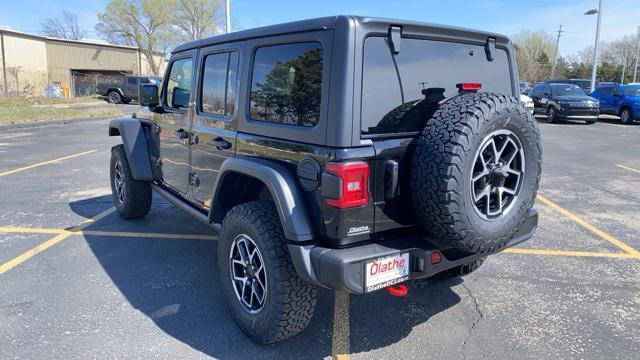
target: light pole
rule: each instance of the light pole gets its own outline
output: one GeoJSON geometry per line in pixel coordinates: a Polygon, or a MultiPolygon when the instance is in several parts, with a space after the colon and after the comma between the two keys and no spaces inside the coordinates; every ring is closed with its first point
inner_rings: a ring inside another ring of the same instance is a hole
{"type": "Polygon", "coordinates": [[[624,55],[623,66],[622,71],[620,84],[623,85],[624,85],[624,79],[626,67],[627,60],[628,48],[627,44],[625,44],[625,50],[624,55]]]}
{"type": "Polygon", "coordinates": [[[633,82],[635,83],[636,81],[636,77],[638,66],[638,62],[640,58],[640,25],[638,28],[638,35],[639,41],[638,39],[638,44],[636,52],[636,58],[634,70],[633,82]]]}
{"type": "Polygon", "coordinates": [[[599,0],[599,4],[598,8],[593,8],[588,10],[583,14],[588,15],[598,14],[597,21],[596,35],[595,39],[594,52],[591,80],[591,91],[595,90],[596,75],[597,69],[598,51],[598,47],[600,31],[601,22],[602,6],[602,0],[599,0]]]}
{"type": "Polygon", "coordinates": [[[231,27],[230,8],[230,0],[225,0],[225,8],[226,28],[226,33],[230,33],[231,31],[231,27]]]}

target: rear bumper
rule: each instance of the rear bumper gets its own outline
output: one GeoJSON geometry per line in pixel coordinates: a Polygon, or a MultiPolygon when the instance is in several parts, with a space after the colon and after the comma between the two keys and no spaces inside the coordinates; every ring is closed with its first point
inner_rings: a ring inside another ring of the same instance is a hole
{"type": "MultiPolygon", "coordinates": [[[[479,254],[461,253],[453,249],[444,249],[436,246],[427,238],[414,236],[395,239],[343,249],[332,249],[311,245],[300,245],[290,244],[289,248],[295,268],[299,276],[309,282],[323,287],[360,294],[365,292],[364,279],[365,262],[385,256],[403,253],[410,253],[410,262],[409,279],[417,279],[426,278],[483,257],[489,254],[479,254]],[[431,264],[431,254],[436,251],[441,253],[441,261],[436,265],[431,264]]],[[[513,246],[525,241],[532,237],[537,227],[538,219],[538,212],[532,208],[528,217],[517,233],[505,248],[513,246]]]]}

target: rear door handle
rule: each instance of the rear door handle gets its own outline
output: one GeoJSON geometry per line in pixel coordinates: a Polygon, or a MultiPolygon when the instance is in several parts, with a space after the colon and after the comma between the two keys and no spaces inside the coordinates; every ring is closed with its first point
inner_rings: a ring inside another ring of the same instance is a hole
{"type": "Polygon", "coordinates": [[[223,150],[230,149],[233,145],[229,142],[220,137],[213,139],[211,139],[207,142],[211,145],[214,146],[219,150],[223,150]]]}

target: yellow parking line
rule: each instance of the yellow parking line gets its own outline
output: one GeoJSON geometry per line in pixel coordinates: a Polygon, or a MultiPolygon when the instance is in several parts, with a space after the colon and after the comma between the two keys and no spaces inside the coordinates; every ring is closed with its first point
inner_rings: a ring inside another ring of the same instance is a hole
{"type": "Polygon", "coordinates": [[[639,170],[619,164],[616,164],[617,167],[640,174],[640,170],[639,170]]]}
{"type": "Polygon", "coordinates": [[[71,231],[61,229],[45,228],[35,228],[13,227],[0,227],[0,233],[24,233],[47,234],[62,234],[71,231]]]}
{"type": "Polygon", "coordinates": [[[71,236],[76,232],[80,231],[91,224],[105,217],[114,211],[116,207],[112,207],[91,218],[86,220],[80,224],[71,228],[69,231],[65,231],[24,253],[1,265],[0,266],[0,274],[4,273],[26,261],[32,257],[42,252],[60,242],[71,236]]]}
{"type": "Polygon", "coordinates": [[[96,152],[98,150],[92,150],[79,153],[66,156],[51,160],[23,167],[0,173],[0,177],[3,176],[12,174],[30,169],[41,166],[73,158],[85,155],[96,152]]]}
{"type": "Polygon", "coordinates": [[[572,251],[558,250],[546,250],[515,248],[508,248],[503,251],[504,253],[515,254],[539,255],[562,256],[585,257],[617,258],[628,259],[640,259],[640,256],[632,254],[626,253],[615,253],[593,252],[572,251]]]}
{"type": "Polygon", "coordinates": [[[349,314],[349,300],[350,296],[348,292],[342,291],[335,291],[334,300],[334,313],[332,333],[332,358],[335,360],[350,360],[350,337],[349,314]]]}
{"type": "Polygon", "coordinates": [[[609,242],[628,253],[636,256],[640,256],[640,252],[631,247],[612,236],[603,231],[595,226],[590,224],[586,221],[578,216],[563,208],[541,195],[538,195],[537,198],[543,203],[549,206],[555,210],[561,213],[580,225],[597,235],[603,239],[609,242]]]}

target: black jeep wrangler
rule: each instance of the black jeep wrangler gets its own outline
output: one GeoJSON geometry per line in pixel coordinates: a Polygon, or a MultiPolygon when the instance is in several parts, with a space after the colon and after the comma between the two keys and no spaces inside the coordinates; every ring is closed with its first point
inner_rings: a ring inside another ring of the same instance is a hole
{"type": "Polygon", "coordinates": [[[446,271],[461,275],[474,271],[488,255],[531,238],[537,226],[537,214],[533,207],[541,171],[541,145],[537,124],[518,99],[518,80],[512,42],[502,35],[413,22],[350,16],[335,16],[235,32],[181,45],[174,50],[161,88],[150,83],[140,87],[140,102],[148,108],[132,117],[110,121],[109,136],[121,136],[124,144],[113,147],[110,168],[114,202],[123,219],[143,218],[149,211],[154,191],[219,233],[218,257],[220,282],[232,315],[248,336],[264,344],[285,339],[305,329],[313,316],[318,286],[359,294],[385,288],[398,295],[407,289],[400,283],[446,271]]]}

